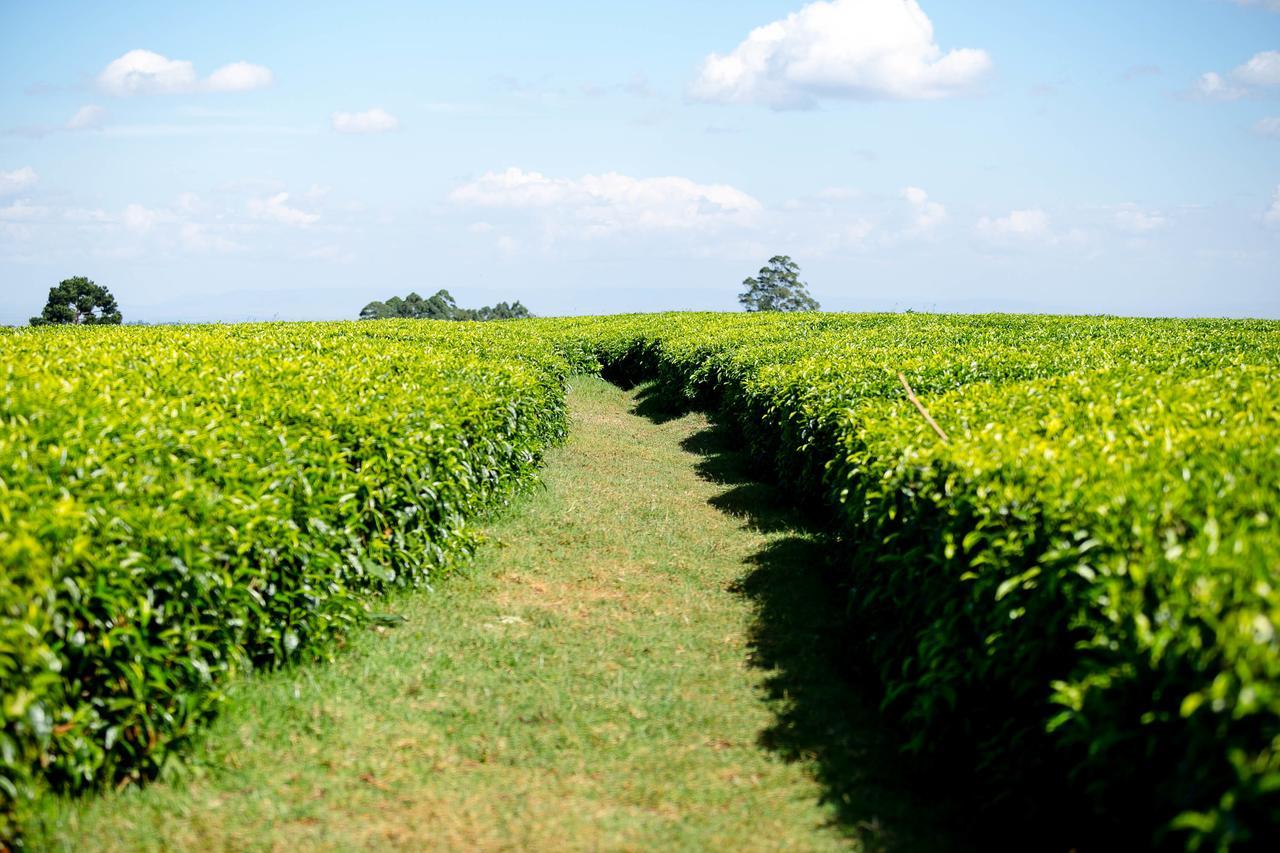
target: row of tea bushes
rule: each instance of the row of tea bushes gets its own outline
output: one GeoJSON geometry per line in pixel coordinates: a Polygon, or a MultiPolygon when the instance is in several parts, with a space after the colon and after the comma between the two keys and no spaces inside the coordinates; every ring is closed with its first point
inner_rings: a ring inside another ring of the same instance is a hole
{"type": "Polygon", "coordinates": [[[277,324],[256,326],[39,330],[0,337],[0,806],[0,838],[12,831],[14,815],[39,787],[67,791],[153,776],[185,748],[218,706],[228,677],[246,668],[273,665],[308,653],[362,620],[369,591],[432,582],[476,542],[468,522],[533,474],[544,449],[564,433],[564,362],[550,347],[504,324],[384,324],[277,324]]]}
{"type": "Polygon", "coordinates": [[[823,506],[850,550],[844,573],[856,645],[847,654],[875,667],[889,708],[908,734],[909,750],[974,766],[987,803],[1007,813],[1053,807],[1058,792],[1094,831],[1191,846],[1263,840],[1280,832],[1280,470],[1280,323],[982,316],[817,315],[665,315],[550,321],[544,334],[566,352],[626,379],[653,378],[670,400],[717,405],[757,459],[810,504],[823,506]],[[908,403],[901,373],[948,435],[945,442],[908,403]]]}

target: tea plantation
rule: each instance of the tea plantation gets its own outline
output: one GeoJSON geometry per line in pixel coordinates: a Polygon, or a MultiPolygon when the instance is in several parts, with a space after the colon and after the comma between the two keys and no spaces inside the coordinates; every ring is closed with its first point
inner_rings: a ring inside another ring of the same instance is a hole
{"type": "Polygon", "coordinates": [[[237,673],[335,650],[333,639],[376,616],[379,591],[434,582],[472,551],[473,522],[534,477],[543,451],[565,436],[565,377],[594,372],[624,383],[650,381],[667,406],[705,407],[729,425],[759,468],[829,530],[847,622],[838,652],[852,670],[873,677],[904,750],[924,767],[969,767],[980,799],[995,815],[1079,812],[1087,836],[1182,847],[1261,844],[1280,831],[1280,323],[993,316],[667,314],[472,324],[413,322],[18,331],[0,336],[0,560],[0,759],[1,833],[14,833],[34,798],[151,778],[187,749],[237,673]]]}

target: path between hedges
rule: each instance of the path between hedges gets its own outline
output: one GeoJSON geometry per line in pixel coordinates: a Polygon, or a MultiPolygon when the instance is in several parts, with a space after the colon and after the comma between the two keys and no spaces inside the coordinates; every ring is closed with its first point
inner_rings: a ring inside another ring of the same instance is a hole
{"type": "Polygon", "coordinates": [[[492,540],[466,575],[386,603],[409,620],[399,628],[361,631],[331,666],[314,665],[247,680],[235,688],[229,712],[212,728],[198,776],[61,807],[47,842],[82,849],[512,848],[531,849],[818,849],[870,846],[940,847],[942,842],[878,760],[874,729],[816,655],[827,597],[815,581],[821,551],[744,471],[703,417],[645,418],[643,399],[594,379],[578,379],[570,396],[573,426],[568,444],[550,455],[541,487],[489,528],[492,540]]]}

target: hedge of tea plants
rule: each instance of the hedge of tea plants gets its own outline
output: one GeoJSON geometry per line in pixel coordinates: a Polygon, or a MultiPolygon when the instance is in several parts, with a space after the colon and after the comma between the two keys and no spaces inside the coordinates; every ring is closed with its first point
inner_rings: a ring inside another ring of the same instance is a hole
{"type": "Polygon", "coordinates": [[[153,776],[187,747],[235,673],[308,655],[364,619],[370,592],[435,580],[475,544],[469,522],[533,473],[543,449],[563,435],[565,374],[598,371],[624,382],[651,380],[670,403],[716,407],[757,462],[830,523],[842,542],[850,660],[873,669],[909,752],[974,767],[977,792],[991,809],[1033,820],[1059,797],[1079,817],[1077,841],[1200,846],[1263,845],[1280,833],[1280,336],[1276,322],[989,316],[673,314],[473,324],[410,322],[20,331],[0,335],[0,838],[34,790],[74,790],[153,776]],[[940,435],[905,396],[904,378],[943,431],[940,435]]]}
{"type": "Polygon", "coordinates": [[[14,831],[16,816],[37,790],[72,791],[152,776],[179,754],[218,707],[227,680],[238,671],[297,659],[364,619],[367,592],[432,582],[472,548],[476,538],[468,522],[533,473],[544,449],[563,435],[565,363],[550,347],[509,326],[382,322],[375,324],[309,324],[22,331],[0,336],[0,798],[0,840],[14,831]]]}
{"type": "Polygon", "coordinates": [[[847,654],[874,669],[909,750],[971,765],[987,804],[1035,820],[1048,800],[1061,796],[1077,811],[1079,840],[1118,839],[1191,846],[1262,843],[1280,834],[1280,427],[1280,323],[975,316],[799,316],[679,315],[556,321],[547,333],[572,358],[628,379],[653,378],[671,399],[717,405],[757,459],[808,504],[823,508],[847,547],[843,577],[854,644],[847,654]],[[907,398],[900,372],[946,435],[939,435],[907,398]]]}

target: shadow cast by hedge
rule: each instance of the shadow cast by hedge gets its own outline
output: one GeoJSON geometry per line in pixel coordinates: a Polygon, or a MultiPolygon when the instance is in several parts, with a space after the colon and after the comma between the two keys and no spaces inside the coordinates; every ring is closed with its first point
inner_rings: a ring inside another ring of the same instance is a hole
{"type": "MultiPolygon", "coordinates": [[[[749,635],[750,665],[764,674],[761,685],[775,718],[759,735],[760,744],[786,761],[809,764],[834,812],[834,821],[844,833],[872,849],[905,850],[965,849],[955,792],[928,791],[920,779],[908,778],[893,744],[896,740],[879,716],[875,688],[862,685],[836,655],[846,644],[843,600],[834,577],[835,549],[817,526],[807,523],[776,487],[754,478],[750,460],[737,450],[727,427],[717,424],[686,439],[681,447],[699,458],[695,466],[701,478],[724,488],[709,503],[749,527],[770,536],[768,543],[748,559],[744,573],[732,589],[752,602],[756,613],[749,635]]],[[[692,406],[650,384],[640,392],[634,413],[661,424],[689,413],[692,406]]]]}

